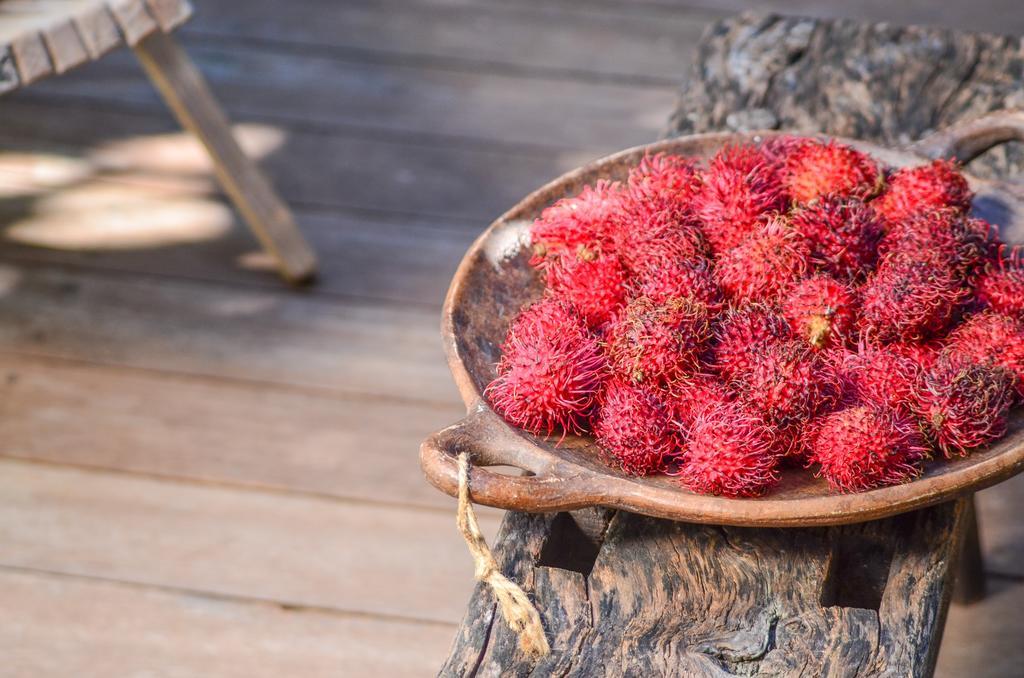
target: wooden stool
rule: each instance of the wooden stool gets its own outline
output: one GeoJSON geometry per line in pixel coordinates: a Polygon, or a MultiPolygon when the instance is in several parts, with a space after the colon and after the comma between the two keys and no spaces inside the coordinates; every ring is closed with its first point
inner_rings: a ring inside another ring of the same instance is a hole
{"type": "MultiPolygon", "coordinates": [[[[966,601],[982,595],[984,581],[972,497],[873,522],[829,528],[736,528],[680,523],[599,508],[544,515],[507,514],[494,551],[502,571],[529,592],[542,616],[553,653],[538,662],[523,655],[485,587],[478,585],[441,675],[678,676],[732,675],[871,676],[930,676],[933,672],[959,562],[959,599],[966,601]]],[[[745,15],[718,23],[705,34],[694,70],[673,119],[671,134],[778,127],[861,138],[898,146],[963,117],[1021,104],[1019,75],[1024,58],[1018,41],[941,30],[745,15]]],[[[1022,167],[1022,149],[1004,145],[971,166],[979,174],[1022,167]]]]}
{"type": "Polygon", "coordinates": [[[205,146],[213,162],[217,178],[262,245],[275,259],[282,277],[297,284],[312,278],[316,269],[315,256],[298,229],[286,204],[282,201],[254,162],[243,152],[232,133],[226,116],[214,99],[204,78],[170,32],[191,17],[192,9],[188,0],[0,0],[0,93],[11,91],[51,74],[59,74],[95,59],[124,44],[132,47],[148,75],[183,128],[195,134],[205,146]]]}

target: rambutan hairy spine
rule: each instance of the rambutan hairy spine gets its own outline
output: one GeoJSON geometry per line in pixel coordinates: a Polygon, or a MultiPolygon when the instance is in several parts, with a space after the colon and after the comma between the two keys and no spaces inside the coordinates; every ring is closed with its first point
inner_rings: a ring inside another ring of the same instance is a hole
{"type": "Polygon", "coordinates": [[[886,190],[873,203],[877,210],[891,223],[896,223],[918,212],[939,208],[951,208],[964,212],[970,208],[972,193],[957,164],[949,160],[936,160],[928,164],[912,167],[902,168],[892,173],[888,180],[886,190]]]}
{"type": "Polygon", "coordinates": [[[927,437],[946,457],[965,456],[975,449],[1003,436],[1007,429],[1007,415],[1013,399],[1012,378],[1009,372],[1002,367],[978,363],[958,353],[948,352],[940,356],[936,364],[925,372],[915,396],[916,413],[922,420],[927,437]]]}
{"type": "Polygon", "coordinates": [[[804,340],[815,349],[844,345],[852,338],[856,320],[857,302],[855,291],[848,286],[832,278],[818,275],[799,282],[791,289],[782,305],[783,313],[789,323],[794,336],[804,340]]]}
{"type": "Polygon", "coordinates": [[[811,460],[820,465],[818,475],[824,477],[833,489],[843,492],[853,492],[906,482],[920,474],[922,461],[927,457],[927,449],[915,423],[908,415],[898,410],[876,405],[857,405],[828,415],[815,425],[812,436],[811,460]]]}
{"type": "Polygon", "coordinates": [[[763,304],[753,304],[738,308],[730,308],[722,316],[714,327],[715,339],[713,351],[713,367],[726,380],[731,380],[738,373],[748,368],[753,354],[764,349],[767,344],[789,339],[791,335],[789,327],[785,319],[771,307],[763,304]]]}
{"type": "Polygon", "coordinates": [[[622,378],[635,383],[648,382],[656,384],[663,384],[696,372],[712,335],[707,307],[700,302],[685,298],[673,298],[663,303],[657,303],[646,297],[640,297],[630,302],[607,330],[607,350],[614,371],[622,378]]]}
{"type": "Polygon", "coordinates": [[[600,407],[594,422],[594,431],[597,442],[605,455],[627,473],[633,475],[646,475],[665,471],[669,462],[676,458],[679,452],[679,443],[673,423],[671,410],[656,391],[643,385],[631,384],[614,377],[607,382],[600,396],[600,407]]]}
{"type": "Polygon", "coordinates": [[[1009,371],[1014,377],[1015,387],[1019,396],[1024,398],[1024,323],[1016,318],[991,311],[984,311],[969,318],[950,334],[947,344],[948,350],[962,355],[976,362],[999,366],[1009,371]]]}
{"type": "Polygon", "coordinates": [[[808,241],[782,218],[773,218],[757,233],[722,255],[716,268],[717,279],[724,292],[739,303],[757,301],[768,302],[778,300],[792,286],[809,275],[811,250],[808,241]]]}
{"type": "Polygon", "coordinates": [[[599,389],[608,372],[607,363],[596,338],[588,330],[584,321],[569,304],[554,299],[544,299],[525,308],[511,325],[502,348],[502,355],[497,366],[497,376],[485,390],[485,395],[495,410],[509,422],[531,433],[549,435],[557,430],[567,433],[581,433],[586,432],[599,389]]]}
{"type": "Polygon", "coordinates": [[[695,492],[732,497],[749,497],[761,495],[779,480],[779,456],[773,452],[773,438],[770,431],[758,415],[739,403],[725,401],[700,410],[693,419],[684,448],[683,460],[676,474],[684,485],[695,492]]]}

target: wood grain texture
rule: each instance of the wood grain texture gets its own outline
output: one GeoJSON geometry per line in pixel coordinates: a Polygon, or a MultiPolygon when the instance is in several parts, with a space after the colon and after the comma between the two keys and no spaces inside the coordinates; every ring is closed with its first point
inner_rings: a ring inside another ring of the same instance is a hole
{"type": "Polygon", "coordinates": [[[282,275],[292,283],[306,282],[316,274],[316,258],[298,229],[287,205],[282,201],[257,165],[241,148],[234,136],[227,118],[214,98],[201,74],[172,36],[161,32],[155,32],[134,45],[135,52],[151,80],[183,127],[197,136],[210,154],[218,180],[264,247],[277,262],[282,275]]]}
{"type": "MultiPolygon", "coordinates": [[[[103,55],[118,46],[125,44],[131,45],[155,30],[169,31],[187,20],[192,10],[187,0],[9,0],[0,4],[0,52],[8,55],[20,77],[14,85],[27,85],[48,75],[61,74],[103,55]]],[[[15,87],[0,87],[0,94],[15,87]]]]}
{"type": "Polygon", "coordinates": [[[508,514],[499,535],[498,558],[504,572],[525,587],[539,605],[554,652],[537,664],[519,653],[514,636],[495,613],[490,592],[477,588],[441,676],[498,675],[642,675],[931,676],[950,592],[951,566],[960,543],[957,539],[965,502],[876,522],[837,528],[779,530],[687,525],[619,512],[612,517],[590,575],[537,564],[553,518],[549,515],[508,514]],[[833,577],[855,578],[857,568],[890,548],[891,565],[879,569],[882,585],[876,609],[843,604],[823,597],[833,577]]]}
{"type": "MultiPolygon", "coordinates": [[[[320,54],[297,52],[289,46],[268,46],[182,38],[182,43],[234,119],[276,121],[291,127],[395,137],[415,141],[439,137],[463,146],[515,146],[523,151],[551,149],[591,149],[598,154],[646,142],[664,130],[665,112],[671,110],[676,96],[675,85],[658,88],[637,88],[622,84],[585,80],[555,80],[532,78],[518,73],[454,72],[425,65],[351,62],[320,54]],[[297,96],[303,99],[303,107],[289,105],[297,96]]],[[[74,101],[121,102],[135,110],[160,111],[162,105],[129,53],[119,53],[59,80],[45,81],[27,92],[35,100],[50,102],[74,101]]]]}
{"type": "MultiPolygon", "coordinates": [[[[152,275],[263,288],[280,286],[273,261],[259,249],[239,219],[235,219],[219,199],[203,190],[160,195],[159,186],[121,186],[89,181],[59,198],[42,198],[43,209],[26,211],[21,201],[0,199],[0,218],[5,224],[0,236],[0,261],[40,264],[60,264],[88,270],[152,275]],[[125,215],[139,215],[133,228],[118,232],[125,215]],[[194,226],[205,218],[218,227],[197,234],[194,226]]],[[[373,218],[354,214],[301,211],[296,215],[313,248],[323,255],[316,286],[308,295],[345,301],[396,303],[440,310],[444,294],[461,257],[476,236],[472,228],[420,218],[373,218]]]]}
{"type": "MultiPolygon", "coordinates": [[[[266,137],[284,140],[287,152],[271,153],[261,164],[284,199],[298,208],[315,207],[320,210],[348,209],[477,221],[477,231],[541,183],[596,157],[593,151],[522,152],[515,149],[468,147],[441,140],[411,144],[398,140],[360,134],[321,133],[314,129],[289,129],[277,124],[262,125],[266,137]]],[[[172,120],[127,111],[116,105],[49,105],[23,100],[16,95],[4,101],[4,124],[0,131],[0,140],[8,151],[66,154],[88,163],[90,172],[127,175],[134,180],[169,168],[157,164],[171,151],[166,142],[181,143],[182,136],[172,120]]],[[[194,167],[184,168],[185,179],[208,182],[209,160],[199,156],[194,167]],[[204,176],[187,176],[190,168],[204,176]]]]}
{"type": "MultiPolygon", "coordinates": [[[[6,546],[0,557],[0,565],[56,573],[275,602],[284,605],[318,607],[346,612],[442,623],[456,622],[473,584],[472,565],[449,514],[292,495],[169,481],[5,460],[0,462],[0,538],[6,546]]],[[[492,515],[480,516],[483,529],[492,536],[498,524],[492,515]]]]}
{"type": "Polygon", "coordinates": [[[678,83],[684,65],[692,60],[693,48],[710,19],[721,16],[715,9],[670,13],[638,11],[614,2],[590,7],[577,3],[537,3],[526,8],[509,3],[469,2],[462,0],[361,0],[339,3],[328,0],[290,0],[288,12],[281,12],[275,0],[249,0],[245,12],[235,11],[232,3],[200,2],[195,19],[183,31],[217,40],[262,41],[269,43],[290,43],[302,51],[327,50],[346,61],[429,64],[457,72],[480,71],[517,73],[538,78],[603,80],[659,87],[678,83]]]}
{"type": "Polygon", "coordinates": [[[424,430],[438,427],[462,412],[460,405],[441,406],[393,402],[361,396],[348,397],[301,389],[269,389],[265,386],[93,365],[71,361],[39,359],[0,353],[0,437],[4,442],[0,456],[179,479],[269,489],[435,511],[449,516],[454,502],[426,485],[411,453],[424,430]]]}
{"type": "Polygon", "coordinates": [[[437,335],[436,310],[373,304],[348,304],[277,289],[235,289],[157,278],[136,278],[127,286],[122,278],[87,272],[8,264],[0,266],[0,279],[5,280],[0,307],[0,342],[9,352],[214,377],[253,383],[288,385],[351,394],[373,394],[399,400],[453,405],[460,402],[444,365],[437,335]]]}
{"type": "Polygon", "coordinates": [[[0,569],[4,603],[0,608],[0,646],[4,647],[3,674],[15,678],[57,678],[65,676],[143,676],[243,678],[278,678],[285,675],[312,678],[363,675],[371,665],[382,676],[410,678],[427,675],[442,657],[452,626],[367,617],[208,596],[192,592],[180,592],[48,574],[0,569]]]}

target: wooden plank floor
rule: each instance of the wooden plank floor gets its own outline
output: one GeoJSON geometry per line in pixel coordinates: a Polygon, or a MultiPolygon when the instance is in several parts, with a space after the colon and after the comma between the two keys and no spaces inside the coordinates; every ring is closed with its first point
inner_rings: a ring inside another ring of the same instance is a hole
{"type": "MultiPolygon", "coordinates": [[[[321,256],[322,279],[310,290],[285,290],[217,190],[199,145],[178,132],[128,52],[0,100],[0,545],[0,676],[426,676],[440,665],[472,585],[470,560],[454,529],[454,503],[424,483],[415,456],[423,435],[459,417],[462,409],[442,358],[437,327],[441,298],[460,255],[486,223],[527,191],[582,161],[659,136],[698,38],[717,13],[712,4],[663,2],[428,0],[249,0],[199,0],[196,17],[180,35],[234,119],[243,144],[261,159],[321,256]]],[[[1024,602],[1023,479],[985,493],[981,503],[994,595],[978,606],[952,610],[940,675],[1003,676],[1024,661],[1024,621],[1014,614],[1024,602]]],[[[500,513],[482,510],[483,527],[493,534],[500,513]]]]}

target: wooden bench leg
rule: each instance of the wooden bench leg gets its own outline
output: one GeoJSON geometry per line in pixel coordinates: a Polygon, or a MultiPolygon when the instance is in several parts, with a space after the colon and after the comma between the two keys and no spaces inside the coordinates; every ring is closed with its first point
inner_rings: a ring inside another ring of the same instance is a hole
{"type": "Polygon", "coordinates": [[[969,604],[984,598],[986,587],[983,558],[981,550],[979,526],[975,500],[973,494],[970,499],[965,520],[962,552],[959,559],[953,601],[958,604],[969,604]]]}
{"type": "Polygon", "coordinates": [[[204,78],[183,49],[170,34],[156,31],[134,45],[133,49],[149,77],[183,127],[197,136],[205,146],[213,161],[217,177],[227,194],[239,210],[262,245],[277,261],[281,273],[289,282],[298,283],[308,280],[315,274],[316,264],[315,256],[299,231],[290,212],[253,160],[246,155],[235,139],[226,116],[212,95],[204,78]]]}

